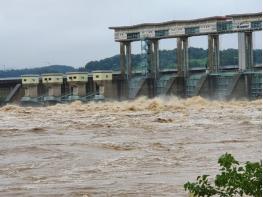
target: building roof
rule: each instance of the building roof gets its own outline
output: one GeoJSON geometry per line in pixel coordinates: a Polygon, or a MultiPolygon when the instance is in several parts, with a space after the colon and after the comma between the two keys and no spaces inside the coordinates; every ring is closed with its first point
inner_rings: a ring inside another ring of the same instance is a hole
{"type": "Polygon", "coordinates": [[[66,75],[80,74],[84,74],[88,75],[90,73],[86,72],[67,72],[66,75]]]}
{"type": "Polygon", "coordinates": [[[175,20],[158,23],[145,23],[129,26],[117,26],[109,27],[109,29],[117,30],[124,29],[129,29],[145,27],[154,26],[159,26],[168,25],[176,23],[186,23],[199,22],[215,20],[223,20],[230,19],[234,17],[240,17],[257,16],[261,16],[262,14],[262,12],[258,12],[260,13],[251,13],[241,14],[237,14],[222,16],[216,16],[201,18],[197,19],[185,20],[175,20]]]}
{"type": "Polygon", "coordinates": [[[64,76],[64,74],[62,73],[46,73],[42,74],[42,76],[64,76]]]}
{"type": "Polygon", "coordinates": [[[21,75],[21,77],[41,77],[39,75],[35,74],[29,74],[25,75],[21,75]]]}
{"type": "Polygon", "coordinates": [[[112,70],[95,70],[91,73],[112,73],[112,70]]]}
{"type": "Polygon", "coordinates": [[[257,16],[262,16],[262,12],[258,12],[256,13],[251,13],[239,14],[225,15],[228,17],[242,17],[257,16]]]}

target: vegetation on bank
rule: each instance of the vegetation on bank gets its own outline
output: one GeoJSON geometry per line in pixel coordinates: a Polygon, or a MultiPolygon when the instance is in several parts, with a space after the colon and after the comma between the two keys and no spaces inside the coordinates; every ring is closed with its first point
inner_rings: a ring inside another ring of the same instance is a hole
{"type": "MultiPolygon", "coordinates": [[[[96,69],[99,70],[119,70],[120,65],[119,54],[110,58],[108,58],[98,61],[92,61],[87,63],[83,69],[87,71],[91,71],[96,69]]],[[[189,50],[189,67],[206,67],[207,63],[208,50],[206,49],[190,47],[189,50]]],[[[160,50],[160,68],[163,69],[167,68],[167,69],[176,67],[176,49],[172,50],[160,50]]],[[[238,65],[238,49],[228,49],[220,51],[220,65],[224,66],[229,65],[238,65]]],[[[143,66],[144,62],[146,61],[141,54],[132,54],[132,62],[134,69],[138,69],[143,66]]],[[[262,49],[254,50],[254,64],[261,64],[262,60],[262,49]]]]}
{"type": "MultiPolygon", "coordinates": [[[[120,67],[120,59],[119,55],[115,55],[115,56],[97,61],[92,61],[88,62],[85,66],[77,69],[73,67],[69,66],[61,65],[55,65],[43,67],[35,68],[22,69],[4,70],[0,70],[0,77],[18,77],[22,75],[29,74],[57,73],[63,73],[77,71],[86,71],[91,72],[94,70],[111,70],[118,71],[120,67]]],[[[207,56],[208,52],[207,49],[198,48],[190,47],[189,50],[189,67],[207,67],[207,56]]],[[[176,68],[176,49],[172,50],[160,50],[160,68],[165,69],[176,68]]],[[[238,49],[227,49],[220,52],[220,65],[224,66],[229,65],[238,65],[238,49]]],[[[146,60],[142,55],[138,54],[132,54],[132,64],[134,70],[138,70],[142,69],[145,64],[146,60]]],[[[258,49],[254,51],[254,64],[261,64],[262,56],[262,50],[258,49]]]]}
{"type": "Polygon", "coordinates": [[[238,161],[230,154],[226,153],[219,158],[218,162],[220,166],[220,174],[216,175],[213,182],[209,181],[209,175],[203,175],[197,177],[197,181],[192,183],[188,182],[184,185],[185,190],[187,190],[195,196],[202,197],[218,196],[222,197],[245,196],[262,197],[262,162],[247,162],[243,165],[238,161]]]}
{"type": "Polygon", "coordinates": [[[31,74],[35,74],[52,73],[61,73],[72,72],[76,70],[76,69],[70,66],[60,65],[53,65],[49,66],[33,68],[20,69],[4,70],[0,70],[0,77],[19,77],[22,75],[31,74]]]}

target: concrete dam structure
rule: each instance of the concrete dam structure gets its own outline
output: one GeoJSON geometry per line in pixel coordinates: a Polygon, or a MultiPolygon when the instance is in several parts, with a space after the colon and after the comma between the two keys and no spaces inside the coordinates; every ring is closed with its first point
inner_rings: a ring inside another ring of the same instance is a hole
{"type": "Polygon", "coordinates": [[[148,23],[130,26],[109,27],[114,31],[115,39],[120,45],[120,72],[102,71],[95,71],[92,73],[86,73],[82,72],[61,74],[55,73],[48,73],[41,76],[35,75],[27,75],[20,78],[6,78],[0,79],[0,97],[3,103],[15,102],[22,103],[37,103],[35,104],[68,102],[79,100],[84,101],[109,99],[118,100],[133,99],[140,96],[146,96],[150,98],[162,95],[173,95],[184,98],[198,95],[214,99],[220,99],[245,98],[252,99],[261,98],[262,92],[262,66],[253,64],[253,32],[262,30],[262,13],[253,13],[251,14],[243,14],[211,17],[191,20],[179,20],[160,23],[148,23]],[[189,65],[189,54],[188,49],[189,37],[200,36],[206,35],[208,40],[208,48],[207,67],[191,68],[189,65]],[[230,34],[235,32],[238,37],[238,66],[221,66],[219,56],[220,36],[224,34],[230,34]],[[177,38],[176,61],[176,67],[171,69],[160,69],[159,41],[163,39],[170,39],[177,38]],[[134,69],[131,52],[132,47],[132,43],[138,41],[142,43],[142,53],[144,60],[139,71],[134,69]]]}

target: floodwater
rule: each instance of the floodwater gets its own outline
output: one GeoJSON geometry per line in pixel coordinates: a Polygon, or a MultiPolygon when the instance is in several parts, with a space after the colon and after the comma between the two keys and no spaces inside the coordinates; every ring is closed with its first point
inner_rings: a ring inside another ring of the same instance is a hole
{"type": "Polygon", "coordinates": [[[48,107],[23,107],[8,105],[0,108],[0,196],[144,196],[188,196],[183,188],[183,184],[188,181],[194,181],[197,176],[203,174],[210,174],[215,175],[218,171],[217,158],[226,152],[233,154],[239,161],[259,161],[261,157],[261,100],[253,101],[210,101],[197,97],[184,100],[180,100],[174,97],[150,99],[141,98],[130,102],[111,102],[82,104],[78,102],[70,104],[60,104],[48,107]]]}

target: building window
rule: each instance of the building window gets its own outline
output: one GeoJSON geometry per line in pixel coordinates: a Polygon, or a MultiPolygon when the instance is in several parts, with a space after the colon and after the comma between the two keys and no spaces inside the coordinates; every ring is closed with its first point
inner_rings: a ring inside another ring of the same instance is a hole
{"type": "Polygon", "coordinates": [[[43,80],[47,81],[49,79],[46,78],[43,80]]]}
{"type": "Polygon", "coordinates": [[[159,31],[155,31],[155,37],[161,37],[168,36],[169,35],[169,31],[167,30],[157,30],[159,31]]]}
{"type": "Polygon", "coordinates": [[[246,29],[250,28],[250,23],[246,22],[242,22],[239,24],[237,24],[237,28],[242,29],[246,29]]]}
{"type": "Polygon", "coordinates": [[[96,78],[99,78],[99,75],[96,75],[96,78]]]}
{"type": "Polygon", "coordinates": [[[222,31],[227,31],[232,30],[233,27],[232,22],[233,21],[228,21],[224,22],[217,22],[217,31],[221,32],[222,31]]]}
{"type": "Polygon", "coordinates": [[[108,75],[106,75],[106,78],[108,78],[108,75]]]}
{"type": "Polygon", "coordinates": [[[140,33],[138,32],[134,33],[128,33],[127,35],[127,39],[139,39],[140,37],[140,33]]]}
{"type": "Polygon", "coordinates": [[[77,77],[75,76],[72,78],[77,79],[77,77]]]}
{"type": "Polygon", "coordinates": [[[195,34],[200,32],[199,29],[199,27],[188,27],[190,28],[185,28],[185,33],[188,34],[195,34]]]}
{"type": "Polygon", "coordinates": [[[72,77],[69,77],[70,80],[72,80],[72,77]]]}
{"type": "Polygon", "coordinates": [[[25,82],[28,80],[26,79],[22,80],[25,82]]]}
{"type": "Polygon", "coordinates": [[[49,78],[49,81],[51,81],[51,78],[49,78]]]}
{"type": "Polygon", "coordinates": [[[251,23],[251,28],[254,29],[261,29],[262,27],[262,21],[254,21],[252,22],[251,23]]]}

